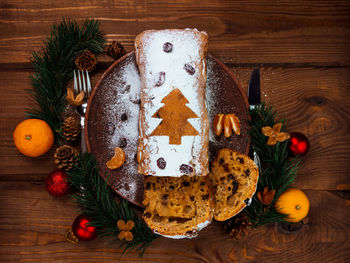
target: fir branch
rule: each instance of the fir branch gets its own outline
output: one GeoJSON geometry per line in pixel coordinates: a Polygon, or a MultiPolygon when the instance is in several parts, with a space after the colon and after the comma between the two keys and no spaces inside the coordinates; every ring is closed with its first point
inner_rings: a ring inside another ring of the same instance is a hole
{"type": "Polygon", "coordinates": [[[132,208],[126,200],[119,202],[113,197],[112,191],[106,182],[109,180],[104,181],[99,174],[97,161],[93,155],[89,153],[86,153],[80,157],[79,165],[69,172],[69,181],[72,187],[79,189],[80,191],[72,196],[81,208],[82,212],[88,216],[91,220],[91,225],[97,227],[98,232],[100,237],[114,237],[116,238],[120,231],[117,227],[117,221],[121,219],[125,221],[131,220],[136,224],[132,230],[133,238],[130,242],[123,241],[122,245],[126,246],[124,252],[134,249],[138,250],[142,255],[145,250],[158,236],[154,234],[132,208]]]}
{"type": "MultiPolygon", "coordinates": [[[[294,158],[290,159],[287,151],[288,141],[279,142],[274,146],[268,146],[267,143],[268,138],[261,132],[262,127],[268,126],[272,127],[276,122],[276,118],[277,112],[273,110],[273,108],[262,103],[261,105],[250,111],[251,120],[249,120],[251,141],[251,150],[256,152],[259,156],[262,164],[256,193],[253,198],[250,206],[245,209],[254,227],[274,222],[281,222],[287,216],[278,213],[274,207],[274,203],[278,196],[284,192],[294,182],[300,162],[299,158],[294,158]],[[269,205],[263,205],[256,197],[257,192],[262,191],[265,187],[269,187],[269,190],[276,189],[276,193],[273,202],[269,205]]],[[[286,127],[285,123],[282,119],[282,126],[281,131],[284,131],[286,127]]]]}
{"type": "Polygon", "coordinates": [[[31,78],[33,89],[29,91],[32,99],[32,108],[26,111],[28,117],[41,119],[47,122],[55,133],[55,137],[58,141],[61,137],[60,131],[61,127],[61,115],[66,105],[65,97],[66,93],[66,87],[73,76],[73,70],[75,69],[74,60],[76,56],[86,49],[94,53],[102,52],[105,42],[102,34],[99,30],[99,22],[95,20],[86,20],[81,28],[76,22],[65,19],[58,25],[54,25],[51,30],[50,34],[44,42],[44,47],[40,53],[34,52],[31,62],[34,68],[34,73],[31,78]]]}

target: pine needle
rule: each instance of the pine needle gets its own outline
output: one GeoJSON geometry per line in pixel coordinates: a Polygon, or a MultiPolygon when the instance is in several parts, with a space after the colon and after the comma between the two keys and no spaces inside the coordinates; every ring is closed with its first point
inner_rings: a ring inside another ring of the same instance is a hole
{"type": "Polygon", "coordinates": [[[73,70],[75,69],[74,60],[76,56],[86,49],[94,53],[102,52],[105,44],[105,40],[102,34],[99,30],[99,22],[95,20],[86,20],[81,27],[74,21],[65,18],[59,25],[52,26],[51,32],[44,42],[44,46],[40,53],[33,52],[31,62],[35,72],[31,78],[33,89],[28,91],[32,99],[31,108],[26,111],[26,115],[31,118],[37,118],[46,121],[55,133],[56,142],[61,140],[61,115],[66,106],[66,87],[73,76],[73,70]]]}
{"type": "Polygon", "coordinates": [[[97,227],[98,232],[100,237],[114,237],[118,241],[117,236],[120,231],[117,227],[117,221],[121,219],[125,221],[132,220],[135,224],[134,228],[131,231],[133,235],[133,240],[129,241],[122,241],[122,243],[125,247],[124,253],[134,249],[139,250],[141,255],[143,254],[145,249],[149,246],[152,241],[158,237],[150,230],[146,224],[137,214],[125,199],[119,202],[113,195],[111,188],[107,184],[108,178],[106,181],[101,178],[98,168],[97,161],[93,155],[89,153],[86,153],[80,157],[79,165],[74,167],[69,173],[69,181],[72,187],[79,189],[80,191],[72,196],[81,208],[83,213],[87,215],[91,220],[90,225],[97,227]]]}
{"type": "MultiPolygon", "coordinates": [[[[259,155],[262,166],[256,193],[253,198],[251,205],[245,208],[246,211],[252,223],[255,227],[273,222],[282,222],[287,215],[277,213],[276,209],[274,207],[274,203],[280,194],[281,194],[294,182],[300,162],[297,158],[289,158],[287,150],[288,141],[280,142],[273,146],[267,146],[267,138],[261,131],[262,127],[268,126],[272,127],[276,122],[276,118],[277,112],[273,110],[273,108],[262,103],[262,104],[250,111],[251,120],[249,122],[250,126],[251,146],[251,150],[256,152],[259,155]],[[256,196],[259,191],[263,191],[264,187],[269,187],[269,190],[276,189],[276,193],[273,202],[268,205],[263,205],[256,196]]],[[[286,127],[285,123],[282,119],[282,126],[281,131],[284,131],[286,127]]]]}

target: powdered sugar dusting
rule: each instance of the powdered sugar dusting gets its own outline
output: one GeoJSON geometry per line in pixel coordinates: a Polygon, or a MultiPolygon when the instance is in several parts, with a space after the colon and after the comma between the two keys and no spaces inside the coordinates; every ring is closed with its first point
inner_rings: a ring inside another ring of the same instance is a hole
{"type": "Polygon", "coordinates": [[[117,181],[115,187],[123,195],[127,197],[131,196],[135,196],[140,187],[136,183],[135,176],[139,176],[137,170],[137,163],[134,157],[137,153],[138,137],[138,120],[140,108],[140,82],[139,73],[135,63],[126,63],[119,69],[118,74],[113,74],[109,75],[108,83],[112,88],[109,95],[111,103],[110,103],[104,107],[104,117],[110,120],[107,124],[107,129],[110,128],[109,133],[106,134],[104,139],[107,143],[108,149],[106,149],[111,157],[114,153],[114,147],[123,147],[126,156],[126,160],[122,167],[123,178],[128,180],[117,181]],[[114,130],[109,127],[114,127],[114,130]],[[126,146],[120,144],[126,144],[126,146]]]}
{"type": "MultiPolygon", "coordinates": [[[[213,65],[214,61],[212,60],[207,60],[207,79],[206,96],[206,100],[208,112],[209,122],[209,127],[213,127],[212,121],[213,121],[215,114],[219,113],[221,113],[217,111],[219,105],[217,105],[218,100],[215,98],[218,96],[217,83],[219,83],[222,76],[217,72],[213,70],[213,65]]],[[[209,140],[213,142],[214,141],[216,141],[215,135],[213,131],[213,129],[209,129],[209,140]]]]}
{"type": "MultiPolygon", "coordinates": [[[[143,198],[143,175],[138,174],[137,162],[134,158],[137,152],[138,140],[138,123],[140,107],[139,101],[140,95],[140,78],[134,54],[130,54],[125,59],[118,63],[105,75],[92,98],[88,115],[86,128],[88,128],[89,142],[92,153],[94,153],[99,162],[102,174],[106,178],[110,175],[114,182],[111,186],[114,189],[125,198],[141,206],[143,198]],[[114,154],[114,148],[118,146],[120,138],[126,138],[127,145],[124,149],[126,154],[126,161],[122,167],[115,170],[108,169],[105,164],[114,154]],[[124,112],[127,116],[127,120],[123,121],[120,118],[124,112]]],[[[207,59],[207,72],[206,101],[209,119],[211,123],[214,116],[219,113],[235,112],[235,107],[240,109],[237,114],[241,120],[247,115],[242,98],[238,89],[230,76],[224,71],[222,67],[210,54],[207,59]],[[223,92],[227,90],[228,94],[223,96],[223,92]],[[232,85],[232,90],[228,89],[232,85]],[[230,99],[225,100],[226,96],[230,99]]],[[[225,147],[231,143],[230,148],[244,152],[247,146],[247,124],[243,121],[241,121],[241,136],[233,136],[228,140],[223,138],[221,141],[212,134],[212,128],[209,129],[211,145],[210,152],[214,153],[219,149],[225,147]],[[237,139],[237,144],[233,141],[237,139]]],[[[192,122],[196,119],[187,119],[194,126],[196,125],[192,122]]]]}
{"type": "Polygon", "coordinates": [[[203,43],[199,35],[205,33],[200,33],[196,30],[188,29],[185,30],[162,30],[143,33],[140,42],[140,47],[135,41],[136,51],[136,56],[141,73],[141,97],[143,110],[141,118],[146,121],[140,123],[140,129],[143,133],[140,134],[140,150],[149,153],[141,164],[145,172],[150,175],[163,176],[180,176],[184,174],[178,168],[183,164],[190,164],[194,169],[195,175],[203,175],[207,171],[207,167],[203,168],[203,165],[199,157],[203,146],[208,143],[207,131],[208,127],[207,114],[205,107],[205,97],[197,94],[204,94],[203,90],[203,83],[205,86],[206,70],[203,46],[203,43]],[[186,120],[198,131],[199,135],[195,136],[181,136],[181,145],[169,144],[169,136],[151,136],[151,134],[163,120],[151,117],[164,105],[161,101],[165,97],[174,89],[179,89],[186,99],[190,102],[185,105],[192,110],[198,117],[186,120]],[[158,158],[164,158],[167,162],[166,169],[158,169],[157,162],[158,158]],[[171,52],[163,52],[163,45],[168,42],[174,46],[171,52]],[[158,77],[159,72],[165,72],[165,78],[160,86],[157,85],[158,77]],[[147,124],[147,126],[141,126],[147,124]]]}

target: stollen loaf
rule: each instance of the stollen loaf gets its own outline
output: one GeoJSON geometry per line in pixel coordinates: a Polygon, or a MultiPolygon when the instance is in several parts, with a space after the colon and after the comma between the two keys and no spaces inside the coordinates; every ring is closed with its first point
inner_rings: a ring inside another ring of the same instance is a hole
{"type": "Polygon", "coordinates": [[[183,175],[198,176],[204,176],[208,174],[208,156],[209,126],[205,94],[207,72],[206,71],[206,55],[208,47],[208,39],[207,34],[196,29],[167,29],[165,30],[152,30],[144,31],[136,37],[135,42],[136,59],[140,73],[141,89],[140,96],[141,100],[139,120],[139,140],[137,157],[138,161],[138,173],[145,175],[179,177],[183,175]]]}

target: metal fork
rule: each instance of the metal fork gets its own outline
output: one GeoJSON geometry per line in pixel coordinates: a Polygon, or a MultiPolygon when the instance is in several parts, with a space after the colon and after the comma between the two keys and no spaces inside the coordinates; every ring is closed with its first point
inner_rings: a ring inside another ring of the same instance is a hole
{"type": "Polygon", "coordinates": [[[88,102],[88,99],[91,94],[91,85],[89,76],[88,71],[83,72],[85,71],[74,70],[74,89],[77,93],[78,95],[82,90],[85,93],[82,105],[76,108],[77,113],[80,115],[81,119],[81,153],[85,153],[86,151],[86,145],[84,133],[85,115],[86,110],[88,102]]]}

